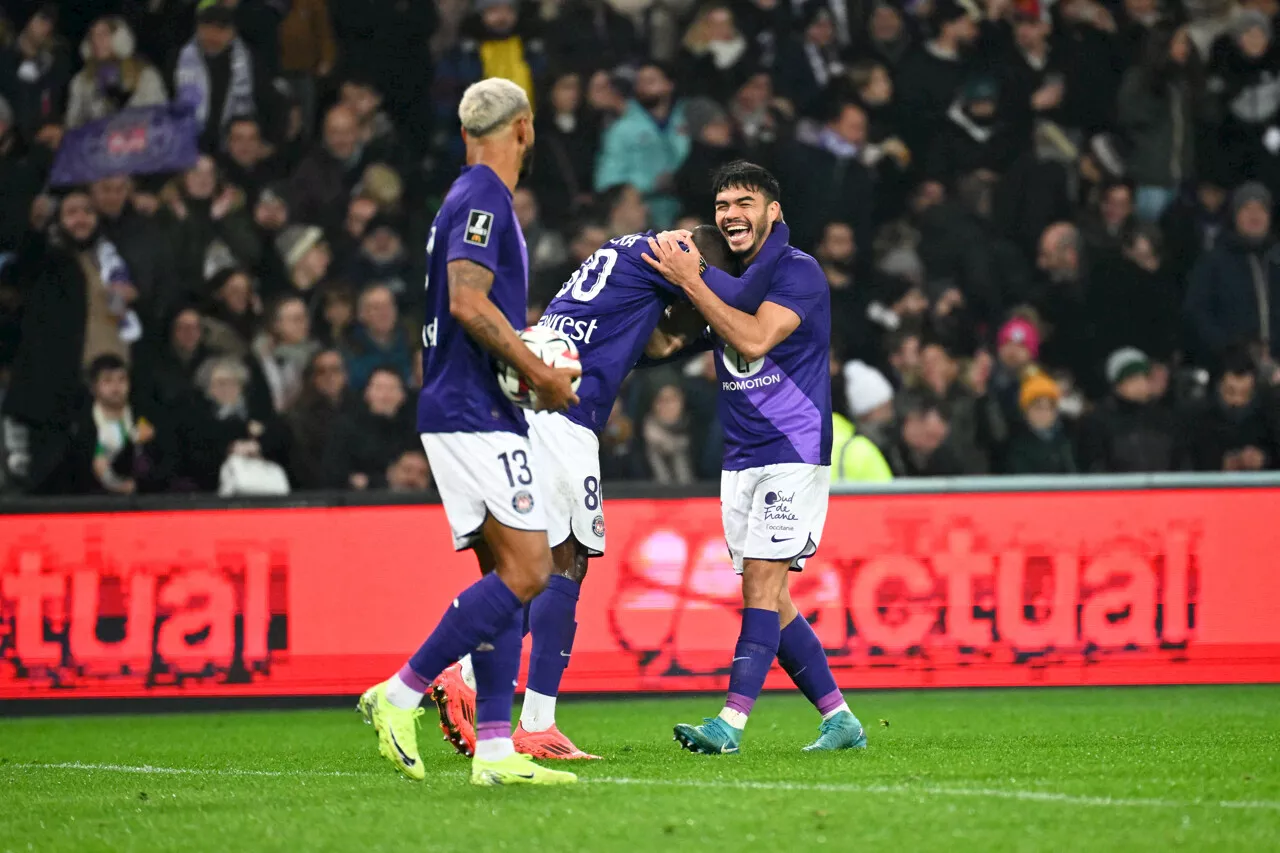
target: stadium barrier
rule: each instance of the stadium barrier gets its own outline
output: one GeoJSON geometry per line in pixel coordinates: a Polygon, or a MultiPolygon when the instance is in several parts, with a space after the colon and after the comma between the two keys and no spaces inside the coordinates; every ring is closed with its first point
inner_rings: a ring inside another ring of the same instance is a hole
{"type": "MultiPolygon", "coordinates": [[[[833,498],[819,556],[792,583],[793,596],[823,641],[841,687],[886,687],[1280,682],[1280,477],[1226,477],[1178,477],[917,482],[833,498]]],[[[355,503],[349,494],[291,502],[183,503],[172,499],[0,504],[0,699],[209,696],[311,696],[353,694],[397,669],[475,568],[471,556],[452,553],[440,505],[355,503]]],[[[737,626],[738,582],[727,562],[716,500],[708,492],[676,498],[614,488],[608,503],[608,556],[592,562],[579,607],[579,627],[566,692],[723,690],[737,626]]],[[[767,687],[790,684],[776,668],[767,687]]]]}

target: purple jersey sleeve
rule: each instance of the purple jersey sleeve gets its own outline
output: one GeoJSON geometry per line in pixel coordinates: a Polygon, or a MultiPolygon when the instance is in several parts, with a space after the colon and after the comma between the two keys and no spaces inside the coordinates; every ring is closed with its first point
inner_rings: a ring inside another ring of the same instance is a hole
{"type": "Polygon", "coordinates": [[[495,238],[507,224],[504,219],[509,216],[510,204],[503,199],[493,198],[482,192],[471,192],[467,198],[459,201],[467,207],[466,215],[456,216],[447,238],[447,261],[468,260],[496,273],[499,265],[499,240],[495,238]]]}
{"type": "Polygon", "coordinates": [[[821,303],[828,290],[828,285],[821,268],[814,259],[806,255],[790,255],[779,262],[774,283],[763,300],[777,304],[792,310],[803,322],[811,310],[821,303]]]}
{"type": "Polygon", "coordinates": [[[742,278],[736,278],[715,267],[710,267],[702,273],[703,280],[711,291],[722,301],[731,307],[744,312],[753,314],[757,311],[769,288],[770,279],[767,270],[756,270],[750,267],[742,278]]]}

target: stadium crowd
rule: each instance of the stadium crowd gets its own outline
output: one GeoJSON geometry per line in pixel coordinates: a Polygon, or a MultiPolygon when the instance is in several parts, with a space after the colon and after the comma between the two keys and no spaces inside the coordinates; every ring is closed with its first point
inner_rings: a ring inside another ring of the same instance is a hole
{"type": "MultiPolygon", "coordinates": [[[[1280,50],[1277,0],[985,0],[710,0],[472,0],[65,0],[59,4],[7,0],[0,28],[0,435],[5,489],[41,494],[199,491],[235,494],[323,488],[428,490],[431,475],[414,432],[425,246],[432,213],[462,162],[456,107],[464,87],[485,76],[506,76],[527,89],[537,109],[537,164],[513,200],[530,249],[532,323],[579,263],[611,236],[710,220],[709,171],[743,157],[776,171],[794,243],[818,257],[831,285],[835,336],[830,367],[837,414],[833,477],[855,481],[926,475],[1276,469],[1280,456],[1280,257],[1272,233],[1273,194],[1280,192],[1280,50]],[[72,144],[91,150],[105,117],[169,104],[193,111],[200,154],[185,172],[92,175],[70,184],[49,181],[72,144]]],[[[633,374],[601,438],[605,477],[677,484],[718,477],[720,450],[711,355],[633,374]]]]}

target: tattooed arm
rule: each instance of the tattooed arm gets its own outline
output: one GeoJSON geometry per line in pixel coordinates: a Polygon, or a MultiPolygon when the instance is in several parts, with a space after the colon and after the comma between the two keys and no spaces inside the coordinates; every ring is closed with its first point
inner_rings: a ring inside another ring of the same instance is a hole
{"type": "Polygon", "coordinates": [[[447,265],[451,315],[466,329],[470,337],[497,358],[509,364],[526,379],[537,392],[539,407],[557,410],[579,402],[570,387],[570,382],[579,371],[553,368],[541,361],[520,339],[516,331],[489,297],[494,277],[490,270],[470,260],[453,260],[447,265]]]}

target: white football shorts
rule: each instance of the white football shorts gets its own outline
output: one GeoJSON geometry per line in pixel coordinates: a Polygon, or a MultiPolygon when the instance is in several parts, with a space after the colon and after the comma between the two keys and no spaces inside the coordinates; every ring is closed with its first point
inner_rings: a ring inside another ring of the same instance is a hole
{"type": "Polygon", "coordinates": [[[726,540],[735,571],[742,573],[744,559],[789,561],[793,571],[802,570],[806,559],[816,553],[822,534],[828,509],[830,467],[798,463],[783,463],[737,471],[723,471],[721,485],[722,519],[726,540]]]}
{"type": "Polygon", "coordinates": [[[511,432],[486,432],[482,433],[427,433],[420,436],[451,528],[455,550],[462,551],[473,547],[481,539],[481,528],[487,515],[492,515],[500,523],[516,530],[543,531],[547,529],[546,513],[540,479],[529,439],[511,432]]]}
{"type": "Polygon", "coordinates": [[[554,548],[572,537],[582,544],[592,557],[604,555],[605,536],[599,456],[599,441],[596,434],[559,413],[547,412],[528,412],[526,416],[536,465],[546,503],[546,518],[549,543],[554,548]]]}

